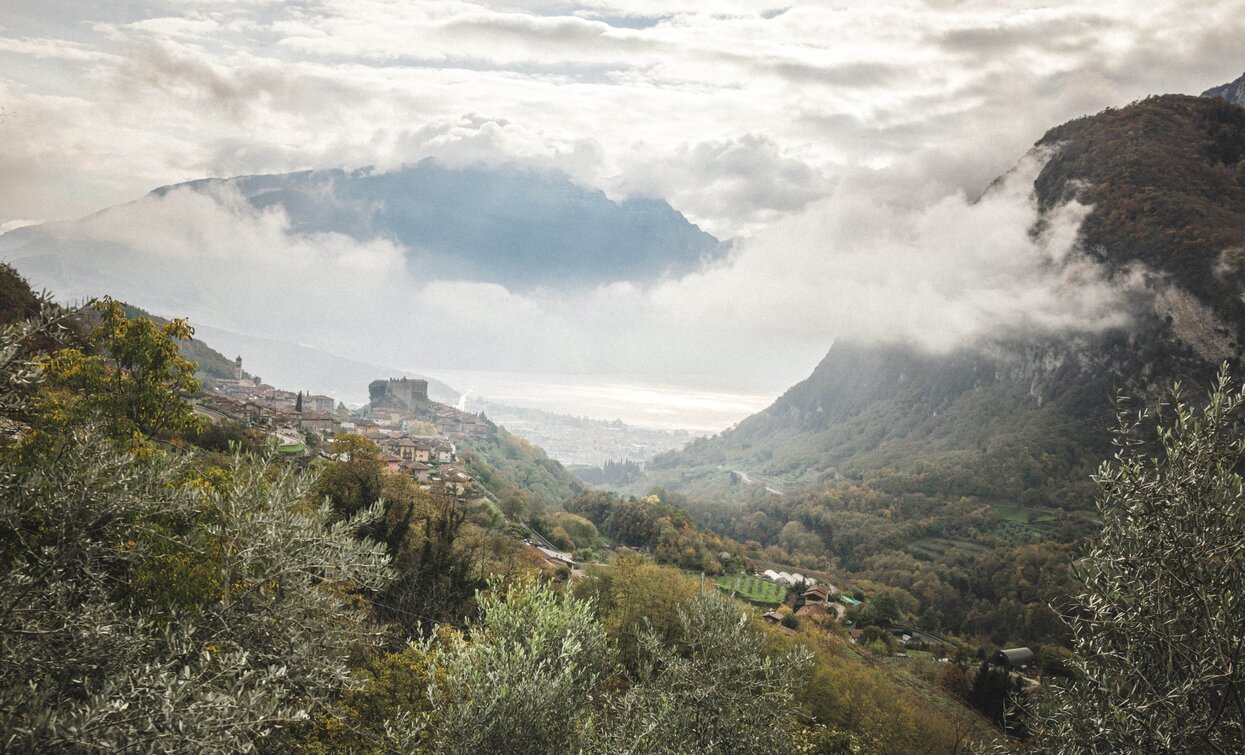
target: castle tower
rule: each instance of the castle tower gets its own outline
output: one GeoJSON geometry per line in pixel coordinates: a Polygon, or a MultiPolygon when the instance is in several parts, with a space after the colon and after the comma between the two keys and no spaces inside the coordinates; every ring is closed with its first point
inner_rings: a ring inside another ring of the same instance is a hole
{"type": "Polygon", "coordinates": [[[235,360],[235,379],[240,381],[243,377],[242,362],[242,358],[239,354],[235,360]]]}

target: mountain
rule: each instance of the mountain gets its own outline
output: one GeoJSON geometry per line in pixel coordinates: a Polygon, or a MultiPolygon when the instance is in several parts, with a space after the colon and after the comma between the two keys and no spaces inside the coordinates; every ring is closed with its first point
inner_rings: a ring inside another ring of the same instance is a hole
{"type": "Polygon", "coordinates": [[[1245,106],[1245,73],[1241,77],[1230,83],[1211,88],[1203,92],[1201,96],[1210,98],[1221,97],[1230,102],[1240,105],[1245,106]]]}
{"type": "Polygon", "coordinates": [[[1245,310],[1245,109],[1221,99],[1166,95],[1053,127],[1035,146],[1047,159],[1033,184],[1040,215],[1034,234],[1070,199],[1088,206],[1073,253],[1118,290],[1126,324],[1104,331],[1026,333],[1000,327],[990,337],[944,352],[928,352],[914,344],[837,341],[810,376],[737,427],[650,460],[644,478],[623,488],[638,495],[662,487],[662,500],[678,500],[701,527],[762,547],[769,561],[804,569],[824,569],[844,580],[884,587],[928,628],[1032,647],[1070,641],[1054,609],[1078,588],[1069,570],[1082,538],[1095,530],[1093,470],[1112,455],[1113,391],[1148,403],[1179,379],[1192,399],[1202,394],[1221,362],[1228,361],[1240,379],[1245,310]]]}
{"type": "Polygon", "coordinates": [[[730,430],[654,459],[637,491],[656,485],[691,495],[756,499],[767,488],[789,491],[836,479],[885,481],[890,490],[911,490],[1037,506],[1086,507],[1090,500],[1088,473],[1109,453],[1110,395],[1117,386],[1132,396],[1150,397],[1174,379],[1200,391],[1221,361],[1241,362],[1245,313],[1245,109],[1218,99],[1172,95],[1152,98],[1052,128],[1035,146],[1055,151],[1033,184],[1043,214],[1073,199],[1094,207],[1081,226],[1078,248],[1106,278],[1128,284],[1129,326],[1096,335],[1026,337],[1006,334],[943,354],[927,353],[913,345],[837,342],[811,376],[785,393],[773,405],[730,430]]]}
{"type": "Polygon", "coordinates": [[[577,185],[561,172],[506,166],[449,167],[430,158],[389,171],[367,168],[204,179],[157,188],[144,198],[82,220],[23,227],[0,236],[0,254],[45,277],[62,292],[77,293],[64,279],[116,241],[115,232],[102,242],[91,230],[121,212],[126,227],[141,224],[162,199],[190,194],[210,197],[229,211],[238,198],[262,214],[283,212],[286,235],[337,234],[357,241],[388,240],[401,247],[411,270],[422,280],[466,280],[496,283],[515,291],[548,288],[588,287],[616,281],[648,282],[668,274],[684,273],[726,250],[723,244],[697,227],[661,199],[634,197],[614,201],[598,190],[577,185]]]}
{"type": "Polygon", "coordinates": [[[1080,477],[1107,451],[1106,428],[1112,413],[1106,398],[1115,386],[1147,396],[1164,383],[1182,377],[1191,385],[1203,386],[1221,361],[1242,359],[1245,313],[1245,108],[1209,98],[1164,95],[1054,127],[1036,146],[1057,150],[1035,181],[1036,199],[1045,213],[1073,198],[1094,208],[1081,225],[1079,248],[1110,279],[1128,283],[1132,318],[1128,327],[1100,335],[1004,336],[943,354],[926,354],[915,346],[836,343],[814,373],[763,411],[729,431],[652,460],[650,482],[689,492],[723,492],[735,469],[786,486],[808,485],[824,475],[856,475],[882,468],[946,477],[938,483],[975,495],[1029,497],[1057,503],[1071,476],[1080,477]],[[988,477],[967,486],[964,466],[1017,465],[1015,450],[1025,448],[1037,466],[1023,475],[988,477]]]}
{"type": "Polygon", "coordinates": [[[287,213],[293,233],[336,232],[361,240],[386,237],[403,245],[411,259],[436,277],[494,282],[518,291],[540,286],[576,286],[618,281],[648,281],[667,273],[688,272],[719,248],[719,241],[690,223],[663,200],[633,197],[615,203],[602,192],[575,185],[565,174],[514,167],[447,167],[430,158],[386,173],[368,168],[351,171],[335,170],[204,180],[155,189],[156,197],[180,189],[202,191],[226,186],[237,191],[259,210],[279,207],[287,213]]]}

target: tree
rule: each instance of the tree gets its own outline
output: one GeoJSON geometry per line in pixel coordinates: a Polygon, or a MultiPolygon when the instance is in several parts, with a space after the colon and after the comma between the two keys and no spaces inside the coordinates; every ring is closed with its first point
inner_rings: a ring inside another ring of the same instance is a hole
{"type": "Polygon", "coordinates": [[[295,405],[295,412],[300,413],[303,411],[303,395],[301,389],[297,395],[295,405]]]}
{"type": "Polygon", "coordinates": [[[656,565],[642,558],[633,556],[617,560],[610,570],[597,572],[575,587],[577,595],[592,597],[611,639],[617,644],[624,666],[633,670],[638,662],[638,648],[641,636],[646,632],[653,632],[664,641],[673,641],[680,628],[680,610],[701,591],[697,580],[676,569],[656,565]]]}
{"type": "MultiPolygon", "coordinates": [[[[376,509],[330,526],[328,508],[307,509],[304,487],[289,472],[239,457],[230,467],[205,473],[181,452],[149,447],[136,454],[126,438],[111,439],[117,417],[101,413],[76,424],[46,423],[45,443],[0,446],[0,643],[0,750],[18,752],[234,752],[250,750],[277,730],[299,720],[350,682],[348,658],[374,640],[354,593],[381,590],[390,576],[381,546],[357,541],[353,534],[376,509]]],[[[0,331],[0,391],[6,424],[26,414],[26,389],[37,377],[32,360],[14,356],[12,337],[50,331],[37,324],[0,331]]],[[[159,360],[130,353],[129,365],[152,364],[159,360]]],[[[127,405],[100,400],[98,411],[127,405]]]]}
{"type": "Polygon", "coordinates": [[[385,466],[378,446],[362,436],[345,433],[334,436],[331,448],[338,460],[325,466],[313,490],[316,495],[327,498],[334,510],[345,516],[372,505],[381,498],[383,477],[385,466]]]}
{"type": "Polygon", "coordinates": [[[411,636],[423,634],[438,623],[457,623],[464,617],[473,594],[483,581],[481,553],[477,549],[479,542],[466,537],[466,510],[445,493],[428,494],[420,491],[408,477],[386,474],[385,486],[386,530],[381,536],[388,543],[398,575],[377,601],[380,615],[399,624],[411,636]],[[401,494],[398,487],[408,488],[409,493],[401,494]]]}
{"type": "Polygon", "coordinates": [[[1241,474],[1245,445],[1245,390],[1232,387],[1225,365],[1219,373],[1204,407],[1188,404],[1176,384],[1167,403],[1132,413],[1122,400],[1113,439],[1119,451],[1095,475],[1102,529],[1076,571],[1085,588],[1065,617],[1073,632],[1076,657],[1071,663],[1072,682],[1057,684],[1053,707],[1038,712],[1041,752],[1240,752],[1245,749],[1245,535],[1245,488],[1241,474]]]}
{"type": "Polygon", "coordinates": [[[867,600],[858,610],[858,624],[863,625],[887,626],[899,618],[900,612],[898,604],[893,594],[888,591],[879,591],[867,600]]]}
{"type": "Polygon", "coordinates": [[[517,755],[572,751],[584,719],[580,711],[610,671],[611,652],[605,633],[595,618],[592,603],[561,594],[549,584],[525,580],[505,591],[496,582],[491,592],[478,597],[482,619],[463,634],[445,635],[437,647],[424,645],[441,677],[427,689],[437,714],[416,723],[407,739],[419,741],[423,725],[432,729],[430,738],[437,752],[460,753],[506,752],[517,755]]]}
{"type": "MultiPolygon", "coordinates": [[[[43,362],[47,349],[59,347],[70,337],[73,313],[62,309],[46,298],[35,298],[32,304],[23,304],[13,315],[31,314],[29,318],[0,324],[0,413],[9,420],[24,423],[29,422],[36,413],[34,394],[44,385],[43,362]]],[[[6,274],[13,272],[6,266],[0,265],[0,283],[10,283],[6,274]]],[[[15,293],[0,291],[4,295],[15,293]]]]}
{"type": "Polygon", "coordinates": [[[750,753],[782,750],[789,743],[796,727],[793,715],[798,681],[811,664],[811,652],[800,644],[779,658],[764,654],[765,637],[749,623],[741,605],[714,591],[701,593],[678,611],[678,627],[674,642],[665,641],[654,631],[643,632],[640,642],[640,663],[632,685],[624,695],[611,699],[609,712],[604,721],[590,727],[592,740],[589,753],[750,753]]]}
{"type": "Polygon", "coordinates": [[[1023,693],[1023,682],[1019,679],[1013,680],[1007,669],[994,667],[985,661],[979,666],[965,700],[997,725],[1004,727],[1011,736],[1023,736],[1027,734],[1020,712],[1019,702],[1023,693]]]}
{"type": "Polygon", "coordinates": [[[145,438],[197,429],[199,422],[183,395],[197,392],[201,386],[195,378],[195,364],[182,357],[178,341],[192,338],[194,331],[184,319],[174,319],[160,326],[145,317],[128,318],[121,303],[106,297],[90,306],[99,321],[88,334],[86,347],[64,348],[43,357],[42,366],[50,392],[44,392],[43,416],[54,420],[80,423],[90,418],[107,418],[107,432],[114,438],[141,441],[145,438]]]}
{"type": "Polygon", "coordinates": [[[766,635],[748,619],[750,610],[717,592],[700,593],[677,609],[675,633],[667,638],[650,629],[641,632],[637,670],[631,674],[620,668],[612,642],[597,616],[593,598],[577,598],[549,582],[521,580],[507,585],[495,581],[477,596],[481,618],[461,632],[444,626],[397,657],[391,656],[371,665],[364,690],[345,695],[339,717],[323,721],[317,740],[329,747],[390,752],[433,751],[451,753],[506,752],[520,755],[552,752],[621,753],[759,752],[784,745],[799,727],[795,695],[811,655],[804,646],[770,654],[766,635]]]}

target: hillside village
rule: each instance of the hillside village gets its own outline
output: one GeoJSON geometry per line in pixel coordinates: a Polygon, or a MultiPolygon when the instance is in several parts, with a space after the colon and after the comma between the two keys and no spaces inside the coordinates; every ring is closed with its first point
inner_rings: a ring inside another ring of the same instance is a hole
{"type": "Polygon", "coordinates": [[[353,412],[331,396],[290,391],[268,385],[245,373],[239,356],[234,377],[207,379],[200,395],[195,398],[195,412],[214,420],[228,419],[265,433],[281,455],[334,457],[329,441],[340,433],[353,433],[378,444],[389,470],[411,475],[423,489],[443,491],[462,501],[483,497],[483,492],[459,462],[457,442],[466,436],[486,436],[494,427],[487,419],[429,400],[426,380],[396,379],[374,381],[369,387],[371,403],[353,412]]]}
{"type": "MultiPolygon", "coordinates": [[[[352,433],[376,443],[390,472],[411,476],[423,490],[443,492],[460,502],[482,501],[489,495],[460,464],[457,443],[466,437],[487,435],[495,426],[487,419],[429,400],[426,380],[409,378],[376,380],[369,385],[370,404],[353,411],[330,396],[289,391],[266,384],[244,373],[238,356],[234,378],[208,380],[196,402],[196,411],[213,419],[227,418],[266,434],[283,456],[316,456],[335,460],[330,443],[337,434],[352,433]]],[[[780,626],[787,615],[819,623],[843,623],[853,628],[846,611],[862,602],[811,576],[770,568],[743,579],[773,584],[773,594],[761,598],[727,577],[718,587],[768,609],[762,617],[780,626]]],[[[551,568],[565,570],[572,580],[586,576],[573,554],[560,549],[533,530],[523,541],[534,557],[551,568]]],[[[903,648],[940,647],[939,659],[946,662],[945,640],[896,625],[890,632],[903,648]]],[[[862,629],[851,628],[852,643],[859,641],[862,629]]]]}

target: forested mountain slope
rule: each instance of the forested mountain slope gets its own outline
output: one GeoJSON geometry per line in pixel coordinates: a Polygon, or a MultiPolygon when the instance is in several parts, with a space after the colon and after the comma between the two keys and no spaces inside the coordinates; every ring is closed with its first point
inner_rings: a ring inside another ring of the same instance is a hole
{"type": "Polygon", "coordinates": [[[1241,359],[1245,312],[1245,109],[1218,99],[1168,95],[1073,121],[1048,131],[1036,146],[1054,151],[1033,186],[1044,214],[1073,199],[1094,207],[1081,226],[1078,252],[1092,259],[1106,278],[1127,289],[1128,326],[1096,334],[1027,336],[1007,333],[942,354],[926,353],[916,346],[838,341],[809,378],[789,390],[769,408],[716,437],[691,443],[684,451],[657,456],[641,486],[658,484],[694,495],[760,496],[764,488],[742,482],[735,469],[786,491],[826,477],[887,478],[892,487],[956,495],[1005,497],[1020,502],[1078,507],[1087,504],[1087,474],[1108,452],[1109,397],[1115,389],[1145,397],[1174,378],[1204,385],[1220,361],[1241,359]]]}
{"type": "Polygon", "coordinates": [[[699,525],[762,547],[771,561],[832,572],[891,590],[903,607],[929,628],[990,638],[995,642],[1064,643],[1067,631],[1052,612],[1074,589],[1068,568],[1080,537],[1097,529],[1091,473],[1112,454],[1113,392],[1141,401],[1156,400],[1175,379],[1194,397],[1201,396],[1223,360],[1239,368],[1245,313],[1245,109],[1220,99],[1163,95],[1071,122],[1049,131],[1035,147],[1047,155],[1033,188],[1040,214],[1034,234],[1070,199],[1091,207],[1073,250],[1096,276],[1114,286],[1125,315],[1120,326],[1071,332],[1004,329],[948,352],[928,352],[913,344],[836,342],[814,372],[766,409],[724,432],[655,458],[630,490],[639,493],[657,487],[678,491],[699,525]]]}

